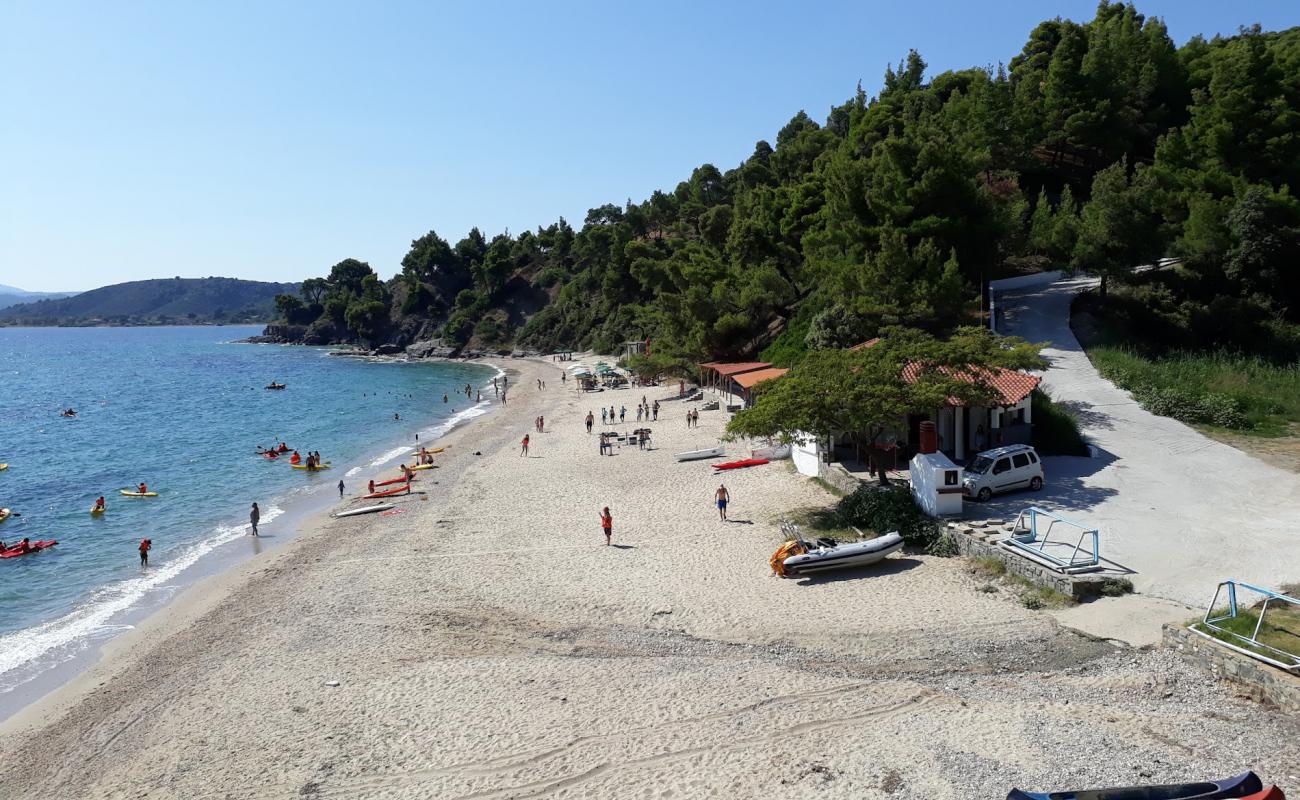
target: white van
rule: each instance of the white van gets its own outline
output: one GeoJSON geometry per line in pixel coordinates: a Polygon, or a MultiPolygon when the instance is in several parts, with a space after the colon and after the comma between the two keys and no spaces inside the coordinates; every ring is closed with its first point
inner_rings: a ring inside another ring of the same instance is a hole
{"type": "Polygon", "coordinates": [[[986,502],[993,494],[1023,488],[1038,491],[1043,487],[1044,475],[1041,463],[1034,449],[1027,445],[1011,445],[979,453],[965,469],[963,484],[963,495],[986,502]]]}

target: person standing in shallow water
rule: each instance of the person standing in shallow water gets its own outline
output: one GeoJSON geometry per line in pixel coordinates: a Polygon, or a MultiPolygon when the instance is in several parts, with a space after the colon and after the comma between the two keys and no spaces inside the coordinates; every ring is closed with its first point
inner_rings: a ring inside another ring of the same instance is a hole
{"type": "Polygon", "coordinates": [[[141,540],[139,547],[139,551],[141,566],[143,568],[147,568],[148,564],[148,553],[151,548],[151,540],[147,538],[141,540]]]}
{"type": "Polygon", "coordinates": [[[339,494],[340,499],[344,496],[345,486],[344,480],[340,479],[337,486],[339,494]]]}
{"type": "Polygon", "coordinates": [[[258,524],[260,520],[260,511],[257,503],[253,501],[250,513],[251,536],[259,537],[258,524]]]}

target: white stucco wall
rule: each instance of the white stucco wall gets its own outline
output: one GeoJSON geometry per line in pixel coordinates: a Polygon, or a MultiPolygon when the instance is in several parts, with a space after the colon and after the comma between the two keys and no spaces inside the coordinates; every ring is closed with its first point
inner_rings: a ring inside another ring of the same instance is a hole
{"type": "Polygon", "coordinates": [[[798,472],[806,476],[815,477],[819,475],[819,466],[820,459],[818,446],[815,437],[804,435],[797,438],[791,445],[791,457],[798,472]]]}

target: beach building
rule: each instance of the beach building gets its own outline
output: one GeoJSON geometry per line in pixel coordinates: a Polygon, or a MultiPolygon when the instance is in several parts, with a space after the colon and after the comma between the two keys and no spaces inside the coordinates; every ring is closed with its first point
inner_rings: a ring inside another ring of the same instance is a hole
{"type": "Polygon", "coordinates": [[[701,387],[718,394],[724,405],[747,407],[752,404],[753,395],[752,390],[758,383],[778,378],[789,370],[774,367],[769,362],[709,362],[696,365],[701,373],[701,387]]]}
{"type": "MultiPolygon", "coordinates": [[[[911,457],[919,451],[921,423],[934,422],[937,439],[937,451],[960,465],[982,450],[1012,444],[1029,444],[1032,436],[1031,395],[1041,378],[1017,370],[997,369],[985,378],[998,394],[994,404],[988,407],[967,406],[954,397],[944,406],[928,412],[909,415],[882,435],[883,448],[894,452],[895,458],[886,467],[892,470],[903,469],[911,457]]],[[[802,474],[817,476],[823,471],[821,464],[839,463],[852,474],[868,472],[864,450],[870,439],[864,432],[842,432],[821,443],[810,436],[794,444],[791,454],[796,466],[802,474]]],[[[904,368],[904,377],[914,381],[920,374],[919,365],[904,368]]]]}

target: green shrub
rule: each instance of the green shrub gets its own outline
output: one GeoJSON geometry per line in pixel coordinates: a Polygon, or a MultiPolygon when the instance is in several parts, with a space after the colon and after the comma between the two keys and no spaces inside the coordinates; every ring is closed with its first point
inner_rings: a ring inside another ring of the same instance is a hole
{"type": "Polygon", "coordinates": [[[1031,397],[1033,426],[1033,445],[1040,455],[1089,456],[1089,449],[1079,429],[1078,423],[1073,414],[1061,406],[1055,404],[1047,394],[1035,389],[1031,397]]]}
{"type": "Polygon", "coordinates": [[[925,515],[915,504],[909,488],[904,486],[881,487],[872,485],[861,487],[842,499],[837,506],[836,514],[842,526],[868,529],[881,534],[897,530],[908,545],[923,549],[935,548],[941,535],[941,528],[938,522],[925,515]]]}

